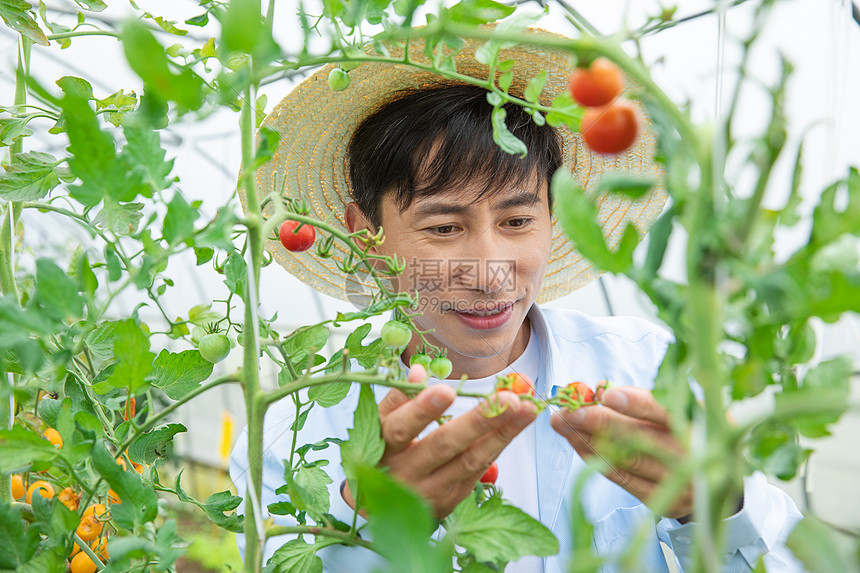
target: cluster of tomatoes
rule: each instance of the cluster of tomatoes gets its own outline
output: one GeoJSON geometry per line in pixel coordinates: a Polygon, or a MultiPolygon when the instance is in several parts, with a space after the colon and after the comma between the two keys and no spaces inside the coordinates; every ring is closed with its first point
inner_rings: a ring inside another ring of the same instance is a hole
{"type": "MultiPolygon", "coordinates": [[[[104,562],[109,559],[107,531],[103,525],[111,519],[109,509],[104,504],[96,503],[87,506],[81,514],[80,520],[75,532],[78,537],[89,546],[92,552],[104,562]]],[[[66,487],[57,494],[53,484],[43,479],[37,479],[28,484],[23,475],[15,474],[10,477],[13,499],[31,504],[34,496],[39,495],[47,499],[55,498],[73,512],[78,512],[82,497],[71,487],[66,487]]],[[[70,573],[95,573],[98,567],[89,555],[75,542],[70,558],[70,573]]],[[[57,430],[49,427],[42,435],[56,447],[61,449],[63,445],[62,438],[57,430]]],[[[118,495],[113,489],[109,489],[107,499],[108,504],[118,504],[122,503],[118,495]]],[[[133,461],[132,466],[137,473],[142,473],[145,467],[133,461]]],[[[116,463],[127,469],[124,458],[119,458],[116,463]]]]}
{"type": "Polygon", "coordinates": [[[581,124],[581,134],[584,142],[593,151],[604,154],[619,154],[633,145],[639,130],[639,119],[637,111],[631,103],[620,98],[624,88],[624,77],[617,65],[605,58],[595,58],[588,67],[578,67],[571,75],[568,82],[568,89],[572,98],[586,109],[581,124]]]}
{"type": "MultiPolygon", "coordinates": [[[[604,392],[610,387],[610,382],[605,380],[598,383],[594,392],[587,384],[578,381],[572,382],[559,391],[553,401],[570,410],[575,410],[582,406],[599,404],[602,400],[604,392]]],[[[535,396],[535,388],[529,377],[520,373],[513,373],[508,375],[498,376],[495,391],[507,390],[521,396],[535,396]]],[[[499,474],[498,464],[494,461],[480,479],[481,484],[495,484],[499,474]]]]}

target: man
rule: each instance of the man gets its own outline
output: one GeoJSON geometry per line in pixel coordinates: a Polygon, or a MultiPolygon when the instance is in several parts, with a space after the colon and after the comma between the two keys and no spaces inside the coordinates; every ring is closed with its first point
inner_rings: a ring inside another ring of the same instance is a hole
{"type": "MultiPolygon", "coordinates": [[[[320,90],[321,72],[299,86],[271,116],[279,130],[290,138],[258,179],[264,191],[283,173],[290,192],[305,195],[320,213],[332,209],[349,232],[384,229],[385,241],[370,252],[407,260],[407,270],[393,280],[393,290],[416,293],[422,313],[414,318],[429,343],[445,350],[454,368],[447,380],[434,380],[412,400],[397,390],[378,393],[385,452],[379,465],[426,497],[438,518],[450,514],[494,460],[499,460],[499,486],[507,498],[550,528],[560,541],[560,554],[544,559],[528,556],[508,566],[508,572],[564,571],[577,531],[570,531],[571,491],[588,458],[599,454],[591,442],[614,431],[645,436],[662,452],[684,453],[667,426],[667,414],[648,392],[670,341],[668,333],[639,319],[597,319],[572,311],[546,310],[535,304],[566,294],[595,275],[569,246],[553,221],[549,182],[555,170],[572,166],[595,174],[615,168],[643,174],[653,167],[634,160],[648,151],[647,132],[631,159],[618,161],[589,155],[571,133],[537,125],[521,107],[507,104],[507,126],[529,149],[524,159],[504,153],[494,142],[485,88],[459,84],[437,85],[414,71],[361,67],[354,74],[347,99],[320,90]],[[496,375],[519,372],[534,382],[536,395],[544,397],[576,379],[592,386],[606,378],[619,386],[606,392],[603,406],[538,416],[533,405],[505,391],[497,395],[506,408],[500,416],[488,417],[483,403],[455,396],[462,375],[469,377],[462,389],[481,394],[493,390],[496,375]],[[433,422],[446,413],[452,420],[438,428],[433,422]],[[349,180],[337,171],[346,163],[349,167],[349,180]]],[[[640,457],[587,480],[579,500],[594,528],[592,543],[597,554],[611,557],[626,548],[641,527],[648,527],[642,571],[668,570],[657,538],[673,549],[678,567],[687,561],[694,523],[686,523],[692,511],[692,492],[683,492],[655,529],[650,509],[644,504],[669,470],[656,457],[640,457]]],[[[730,519],[725,571],[751,571],[762,555],[772,570],[799,570],[783,542],[801,516],[790,499],[758,475],[746,480],[742,509],[730,519]]],[[[291,449],[284,438],[295,412],[292,403],[278,404],[267,414],[262,507],[280,498],[273,491],[283,483],[283,459],[291,449]]],[[[307,444],[328,437],[345,438],[358,393],[354,390],[339,406],[313,411],[299,440],[307,444]]],[[[364,549],[332,546],[319,553],[328,571],[372,571],[375,556],[364,549]]],[[[622,200],[601,210],[604,226],[618,225],[617,212],[644,225],[658,213],[663,200],[657,194],[637,203],[622,200]]],[[[334,448],[328,449],[333,515],[349,522],[355,505],[334,448]]],[[[307,283],[333,295],[330,267],[320,270],[309,260],[274,250],[275,258],[307,283]]],[[[526,80],[540,69],[563,70],[560,60],[522,50],[513,55],[526,80]]],[[[242,435],[234,453],[230,472],[242,496],[248,452],[242,435]]],[[[403,369],[422,344],[416,335],[401,356],[403,369]]],[[[468,57],[458,59],[457,71],[470,75],[468,57]]],[[[286,538],[267,543],[267,557],[286,538]]],[[[549,83],[548,90],[559,90],[557,72],[549,83]]]]}

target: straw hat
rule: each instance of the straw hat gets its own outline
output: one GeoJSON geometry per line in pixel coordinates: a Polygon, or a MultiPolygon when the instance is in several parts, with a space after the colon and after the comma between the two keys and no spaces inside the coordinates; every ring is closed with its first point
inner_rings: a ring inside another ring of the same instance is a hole
{"type": "MultiPolygon", "coordinates": [[[[272,159],[256,171],[259,197],[264,197],[277,188],[292,198],[304,198],[314,216],[348,233],[345,223],[345,205],[352,201],[346,153],[353,130],[370,114],[392,98],[396,91],[456,83],[408,66],[377,63],[366,63],[349,72],[351,82],[345,91],[335,92],[329,88],[327,78],[333,64],[322,68],[295,87],[265,119],[265,124],[281,134],[280,144],[272,159]]],[[[620,173],[662,180],[662,169],[653,160],[656,149],[656,135],[652,125],[643,112],[639,139],[629,151],[616,156],[605,156],[593,153],[581,143],[580,135],[563,126],[558,127],[563,140],[564,166],[572,171],[586,193],[593,196],[604,174],[620,173]]],[[[323,293],[363,308],[378,289],[366,273],[344,274],[335,263],[344,260],[349,247],[336,240],[332,258],[325,259],[315,256],[314,249],[297,253],[289,252],[277,241],[267,240],[266,248],[277,262],[302,281],[323,293]]],[[[542,303],[559,298],[587,284],[602,273],[579,254],[553,216],[552,249],[537,302],[542,303]]],[[[519,46],[501,51],[499,60],[514,59],[512,94],[522,93],[528,81],[542,70],[549,71],[540,102],[548,106],[553,98],[564,91],[571,67],[567,54],[530,47],[519,46]]],[[[598,199],[598,216],[609,246],[614,247],[620,239],[627,221],[633,222],[642,237],[661,211],[667,196],[660,185],[644,197],[634,200],[615,194],[605,194],[598,199]]],[[[474,59],[475,49],[484,42],[469,40],[455,57],[457,72],[480,78],[487,78],[488,68],[474,59]]],[[[420,40],[410,42],[410,55],[413,61],[429,64],[420,40]]],[[[243,209],[248,209],[244,191],[239,190],[243,209]]],[[[269,217],[274,211],[270,204],[263,212],[269,217]]]]}

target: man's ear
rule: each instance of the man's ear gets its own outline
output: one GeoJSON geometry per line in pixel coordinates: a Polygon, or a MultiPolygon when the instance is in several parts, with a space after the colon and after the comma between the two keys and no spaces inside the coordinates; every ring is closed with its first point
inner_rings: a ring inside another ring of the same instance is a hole
{"type": "MultiPolygon", "coordinates": [[[[376,234],[377,230],[373,224],[369,220],[356,202],[351,202],[346,205],[345,218],[346,226],[350,233],[354,233],[364,229],[371,234],[376,234]]],[[[366,245],[358,238],[354,238],[353,241],[362,251],[366,245]]],[[[369,252],[373,254],[378,254],[375,248],[371,248],[369,252]]]]}

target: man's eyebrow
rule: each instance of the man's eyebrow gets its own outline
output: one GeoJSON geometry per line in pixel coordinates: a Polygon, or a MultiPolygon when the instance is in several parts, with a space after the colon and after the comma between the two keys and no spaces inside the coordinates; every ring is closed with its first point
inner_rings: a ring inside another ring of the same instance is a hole
{"type": "MultiPolygon", "coordinates": [[[[448,203],[425,203],[415,208],[415,214],[419,216],[445,215],[452,214],[462,214],[467,213],[470,209],[472,205],[464,205],[448,203]]],[[[505,210],[510,208],[524,206],[531,206],[541,202],[541,198],[538,194],[530,192],[523,192],[494,204],[492,208],[497,211],[505,210]]]]}

